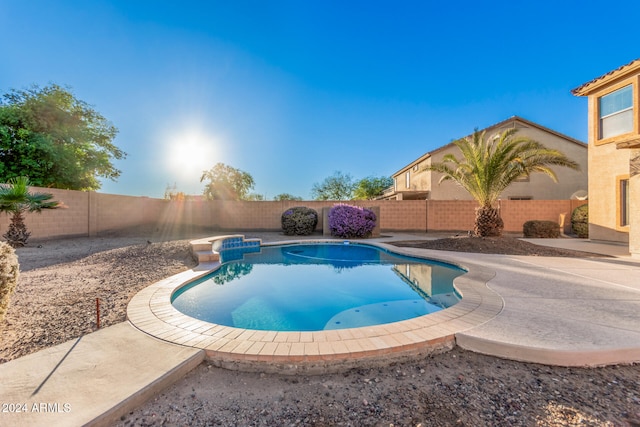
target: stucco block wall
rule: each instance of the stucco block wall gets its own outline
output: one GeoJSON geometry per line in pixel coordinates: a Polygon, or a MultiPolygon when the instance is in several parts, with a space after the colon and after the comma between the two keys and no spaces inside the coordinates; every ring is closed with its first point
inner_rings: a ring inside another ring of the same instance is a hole
{"type": "MultiPolygon", "coordinates": [[[[62,236],[88,235],[89,197],[89,193],[83,192],[35,187],[31,187],[29,191],[34,192],[48,193],[53,195],[55,200],[63,203],[63,208],[51,210],[43,210],[40,214],[36,213],[26,214],[25,221],[28,231],[31,232],[31,238],[44,238],[62,236]]],[[[0,234],[6,233],[9,223],[9,215],[3,213],[0,217],[0,234]]]]}
{"type": "Polygon", "coordinates": [[[246,230],[266,230],[280,228],[280,216],[286,208],[282,202],[276,202],[276,206],[269,202],[251,202],[233,201],[229,202],[213,201],[217,215],[215,222],[221,229],[230,230],[234,230],[243,229],[243,224],[246,230]]]}
{"type": "Polygon", "coordinates": [[[475,219],[475,210],[478,205],[476,201],[448,200],[429,200],[427,206],[427,229],[431,231],[448,231],[452,230],[467,231],[473,230],[475,219]]]}
{"type": "MultiPolygon", "coordinates": [[[[96,236],[113,233],[135,233],[169,237],[180,231],[192,231],[221,230],[240,231],[281,230],[280,215],[293,206],[306,206],[316,210],[320,216],[316,231],[323,230],[322,209],[340,202],[330,201],[276,201],[254,202],[232,201],[172,201],[160,199],[49,189],[31,189],[50,192],[56,199],[64,203],[65,209],[45,211],[41,214],[27,214],[26,221],[33,238],[41,239],[71,236],[96,236]]],[[[364,207],[377,207],[380,211],[379,224],[381,231],[410,231],[427,232],[472,230],[474,226],[476,201],[436,200],[412,200],[392,201],[351,201],[347,203],[364,207]]],[[[500,204],[506,232],[521,233],[523,223],[531,219],[559,221],[561,215],[565,217],[565,232],[569,232],[569,216],[573,209],[584,202],[573,200],[548,200],[516,201],[502,200],[500,204]]],[[[0,219],[0,233],[4,233],[9,223],[8,215],[3,215],[0,219]]]]}
{"type": "Polygon", "coordinates": [[[211,205],[213,225],[217,228],[224,230],[268,230],[281,229],[281,214],[291,207],[301,206],[305,206],[317,211],[319,218],[319,223],[316,229],[321,229],[321,215],[323,203],[313,202],[285,201],[264,202],[228,201],[211,201],[205,202],[211,205]]]}
{"type": "Polygon", "coordinates": [[[97,234],[107,231],[115,230],[123,228],[129,228],[149,224],[155,222],[156,218],[153,217],[153,205],[159,201],[142,197],[123,196],[104,194],[96,194],[97,200],[96,208],[99,214],[99,220],[94,229],[97,234]]]}
{"type": "MultiPolygon", "coordinates": [[[[411,201],[383,201],[374,203],[381,208],[381,226],[382,230],[397,231],[464,231],[473,230],[475,219],[475,210],[478,205],[475,201],[453,200],[415,200],[411,201]]],[[[520,233],[525,222],[531,220],[548,220],[557,222],[562,225],[565,233],[571,233],[570,216],[575,208],[588,202],[577,200],[533,200],[529,201],[511,200],[500,200],[501,214],[505,223],[505,232],[520,233]]],[[[361,203],[361,205],[371,206],[371,203],[361,203]]]]}
{"type": "Polygon", "coordinates": [[[522,232],[524,223],[531,220],[553,221],[558,223],[566,234],[571,233],[571,215],[574,209],[589,202],[577,200],[524,200],[522,201],[501,201],[500,206],[502,216],[506,230],[513,232],[522,232]]]}
{"type": "MultiPolygon", "coordinates": [[[[396,201],[376,201],[375,205],[380,207],[380,228],[383,230],[406,231],[425,231],[427,224],[427,206],[425,201],[416,200],[396,201]]],[[[368,203],[369,207],[375,203],[368,203]]]]}
{"type": "MultiPolygon", "coordinates": [[[[292,207],[299,206],[305,206],[318,212],[319,220],[316,230],[322,230],[323,226],[322,211],[323,207],[331,207],[340,202],[332,201],[267,201],[263,202],[223,201],[211,201],[215,214],[213,220],[214,227],[226,230],[281,230],[280,218],[283,212],[292,207]]],[[[378,206],[380,210],[380,227],[384,230],[424,230],[426,225],[426,205],[424,201],[349,201],[348,204],[364,207],[378,206]]]]}
{"type": "MultiPolygon", "coordinates": [[[[193,208],[173,204],[166,200],[149,198],[55,189],[31,187],[31,192],[43,192],[52,194],[55,200],[62,202],[63,207],[55,210],[44,210],[40,213],[31,213],[26,215],[25,223],[31,234],[31,238],[40,239],[70,236],[94,236],[110,232],[118,232],[129,229],[160,230],[163,226],[169,230],[174,229],[177,224],[210,225],[210,215],[205,215],[209,212],[201,206],[193,208]]],[[[4,234],[9,224],[9,215],[0,215],[0,234],[4,234]]]]}

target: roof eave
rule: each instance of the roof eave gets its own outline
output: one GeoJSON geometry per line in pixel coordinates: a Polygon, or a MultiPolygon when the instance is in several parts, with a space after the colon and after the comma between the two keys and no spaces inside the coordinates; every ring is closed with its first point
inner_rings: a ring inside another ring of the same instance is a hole
{"type": "Polygon", "coordinates": [[[392,177],[403,173],[410,169],[414,166],[431,157],[431,156],[433,152],[427,152],[409,164],[400,169],[391,175],[392,177]]]}
{"type": "Polygon", "coordinates": [[[572,90],[571,93],[576,96],[587,96],[605,86],[618,79],[625,78],[628,74],[632,74],[640,71],[640,57],[620,67],[594,79],[572,90]]]}
{"type": "Polygon", "coordinates": [[[498,129],[511,122],[519,121],[519,122],[528,126],[533,127],[556,136],[585,147],[588,145],[581,141],[544,126],[526,119],[520,116],[514,115],[508,119],[490,126],[484,129],[484,131],[498,129]]]}

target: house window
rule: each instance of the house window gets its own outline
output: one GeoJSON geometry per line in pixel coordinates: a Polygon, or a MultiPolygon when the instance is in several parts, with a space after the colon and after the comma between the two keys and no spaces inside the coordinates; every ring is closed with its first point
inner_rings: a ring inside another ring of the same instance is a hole
{"type": "Polygon", "coordinates": [[[619,205],[620,213],[620,226],[624,227],[629,225],[629,212],[630,214],[629,205],[629,179],[621,179],[619,182],[619,195],[620,195],[619,199],[620,207],[619,205]]]}
{"type": "Polygon", "coordinates": [[[533,197],[531,196],[509,196],[509,200],[533,200],[533,197]]]}
{"type": "Polygon", "coordinates": [[[408,170],[405,175],[406,179],[406,187],[407,189],[410,188],[410,173],[408,170]]]}
{"type": "Polygon", "coordinates": [[[603,96],[599,99],[599,139],[605,139],[633,131],[633,85],[628,85],[607,95],[603,96]]]}

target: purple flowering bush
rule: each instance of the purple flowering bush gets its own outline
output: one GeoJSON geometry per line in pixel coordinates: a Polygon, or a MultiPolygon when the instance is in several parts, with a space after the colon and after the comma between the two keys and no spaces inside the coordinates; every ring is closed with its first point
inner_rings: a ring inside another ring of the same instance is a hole
{"type": "Polygon", "coordinates": [[[293,207],[284,212],[281,217],[281,223],[283,231],[285,235],[308,235],[312,234],[316,227],[318,222],[318,215],[316,211],[310,208],[304,207],[293,207]]]}
{"type": "Polygon", "coordinates": [[[344,204],[336,204],[329,212],[328,216],[330,232],[334,236],[342,238],[365,238],[370,236],[375,227],[377,218],[374,212],[368,209],[344,204]]]}

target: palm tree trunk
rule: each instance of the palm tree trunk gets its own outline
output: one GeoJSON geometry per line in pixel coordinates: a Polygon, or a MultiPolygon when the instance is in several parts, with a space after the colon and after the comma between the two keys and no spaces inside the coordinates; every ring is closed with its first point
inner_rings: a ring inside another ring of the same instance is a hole
{"type": "Polygon", "coordinates": [[[503,220],[501,218],[499,208],[494,208],[490,206],[483,206],[476,209],[476,214],[474,230],[475,234],[481,237],[501,237],[504,226],[503,220]]]}
{"type": "Polygon", "coordinates": [[[25,226],[23,213],[20,211],[16,211],[18,212],[14,212],[11,218],[8,230],[3,236],[7,241],[9,245],[15,248],[24,246],[26,243],[31,233],[27,231],[26,224],[25,226]]]}

